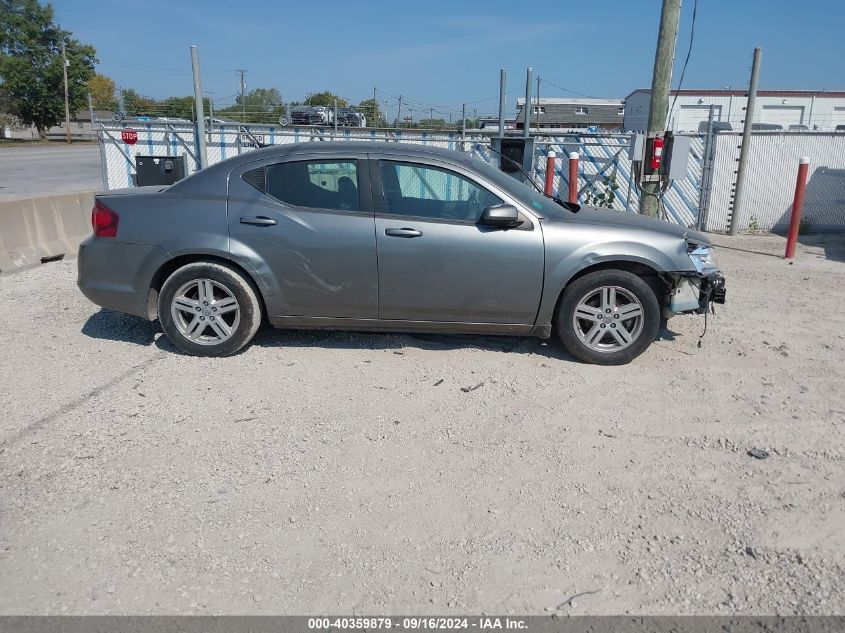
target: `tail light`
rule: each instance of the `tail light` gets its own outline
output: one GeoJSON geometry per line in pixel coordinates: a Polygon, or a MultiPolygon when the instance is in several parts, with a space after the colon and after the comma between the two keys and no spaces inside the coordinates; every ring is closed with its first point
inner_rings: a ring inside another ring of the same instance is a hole
{"type": "Polygon", "coordinates": [[[107,237],[112,238],[116,237],[119,220],[119,215],[115,212],[97,201],[92,210],[92,224],[94,235],[98,237],[107,237]]]}

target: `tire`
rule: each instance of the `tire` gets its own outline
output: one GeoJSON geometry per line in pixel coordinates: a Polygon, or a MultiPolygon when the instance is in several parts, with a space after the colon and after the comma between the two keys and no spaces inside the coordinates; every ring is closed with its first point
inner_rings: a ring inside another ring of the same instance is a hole
{"type": "Polygon", "coordinates": [[[163,330],[171,342],[181,350],[191,355],[219,357],[234,354],[252,340],[261,323],[261,309],[256,289],[242,274],[225,265],[211,262],[195,262],[181,267],[171,274],[164,283],[159,294],[158,305],[158,318],[163,330]]]}
{"type": "Polygon", "coordinates": [[[556,329],[559,337],[566,349],[577,358],[588,363],[604,365],[616,365],[627,364],[646,350],[656,337],[661,319],[660,306],[652,286],[640,277],[625,271],[610,269],[587,274],[567,286],[561,300],[556,318],[556,329]]]}

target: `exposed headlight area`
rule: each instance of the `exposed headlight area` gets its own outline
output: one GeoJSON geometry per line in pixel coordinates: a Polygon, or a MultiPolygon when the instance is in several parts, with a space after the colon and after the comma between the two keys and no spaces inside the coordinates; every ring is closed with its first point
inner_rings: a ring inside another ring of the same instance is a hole
{"type": "Polygon", "coordinates": [[[709,245],[692,242],[688,244],[688,254],[697,272],[703,275],[708,275],[718,271],[718,266],[715,256],[714,249],[709,245]]]}

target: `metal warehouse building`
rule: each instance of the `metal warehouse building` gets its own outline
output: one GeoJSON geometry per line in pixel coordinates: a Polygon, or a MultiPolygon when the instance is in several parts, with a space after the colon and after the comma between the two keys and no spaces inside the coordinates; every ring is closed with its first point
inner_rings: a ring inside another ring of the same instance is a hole
{"type": "MultiPolygon", "coordinates": [[[[622,127],[624,112],[624,101],[617,99],[576,99],[554,98],[531,99],[532,106],[530,124],[532,128],[583,129],[593,126],[603,129],[618,129],[622,127]]],[[[523,109],[525,98],[517,98],[517,127],[522,129],[524,124],[524,116],[523,109]]]]}
{"type": "MultiPolygon", "coordinates": [[[[810,130],[834,130],[837,125],[845,125],[845,91],[761,90],[757,92],[756,109],[754,122],[781,125],[785,130],[792,126],[804,126],[810,130]]],[[[702,131],[706,128],[710,104],[714,106],[714,121],[730,124],[732,130],[742,130],[748,91],[727,89],[715,90],[682,89],[671,91],[670,104],[674,102],[668,119],[668,128],[674,131],[702,131]]],[[[626,96],[623,129],[627,131],[646,130],[651,90],[647,89],[638,89],[626,96]]]]}

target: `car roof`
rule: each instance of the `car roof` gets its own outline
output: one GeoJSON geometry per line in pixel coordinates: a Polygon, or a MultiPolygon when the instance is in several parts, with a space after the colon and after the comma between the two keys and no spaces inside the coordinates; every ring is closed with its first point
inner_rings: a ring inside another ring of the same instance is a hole
{"type": "Polygon", "coordinates": [[[464,153],[449,149],[425,145],[387,141],[365,141],[352,140],[348,141],[317,141],[275,145],[267,146],[238,156],[244,162],[250,162],[273,156],[291,156],[299,153],[306,154],[322,153],[331,154],[346,154],[351,150],[357,153],[399,153],[417,157],[446,158],[451,160],[462,159],[466,157],[464,153]]]}
{"type": "Polygon", "coordinates": [[[470,158],[464,153],[449,149],[415,144],[378,141],[356,141],[320,141],[272,145],[244,153],[211,165],[172,185],[169,189],[172,193],[200,190],[207,190],[217,182],[226,182],[221,176],[245,165],[268,159],[294,157],[298,154],[310,156],[323,154],[327,156],[348,157],[352,154],[380,153],[409,158],[426,158],[441,159],[456,164],[466,164],[470,158]]]}

